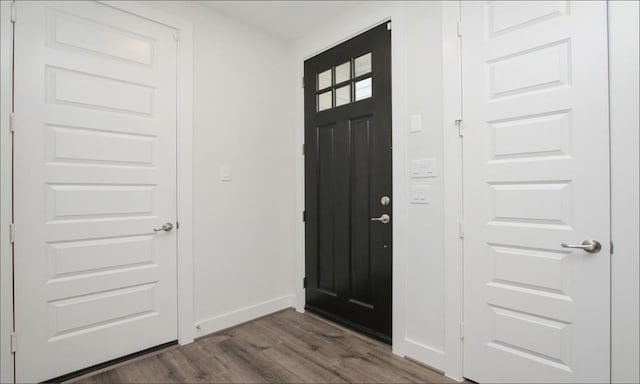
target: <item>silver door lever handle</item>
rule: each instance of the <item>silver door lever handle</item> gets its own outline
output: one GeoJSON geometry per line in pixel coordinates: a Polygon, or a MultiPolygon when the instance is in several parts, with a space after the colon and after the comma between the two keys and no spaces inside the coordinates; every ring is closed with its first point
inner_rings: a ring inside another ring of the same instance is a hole
{"type": "Polygon", "coordinates": [[[584,240],[581,245],[572,245],[564,243],[560,244],[564,248],[569,248],[582,249],[587,252],[592,253],[596,253],[600,251],[601,249],[601,245],[598,241],[594,240],[584,240]]]}
{"type": "Polygon", "coordinates": [[[167,231],[167,232],[172,230],[173,226],[172,223],[166,222],[168,223],[163,224],[161,228],[157,228],[153,230],[154,232],[167,231]]]}
{"type": "Polygon", "coordinates": [[[388,214],[384,214],[377,218],[371,218],[371,221],[378,221],[384,224],[386,224],[390,222],[390,217],[388,214]]]}

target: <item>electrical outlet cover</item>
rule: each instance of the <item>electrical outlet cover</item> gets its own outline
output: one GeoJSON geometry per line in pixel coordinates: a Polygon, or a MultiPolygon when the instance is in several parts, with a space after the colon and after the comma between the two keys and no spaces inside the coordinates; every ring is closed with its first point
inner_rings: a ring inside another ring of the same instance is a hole
{"type": "Polygon", "coordinates": [[[224,166],[220,166],[220,180],[223,181],[231,181],[232,179],[232,171],[231,167],[227,165],[222,165],[224,166]]]}
{"type": "Polygon", "coordinates": [[[431,202],[430,185],[417,185],[411,187],[410,196],[410,200],[412,204],[430,204],[431,202]]]}

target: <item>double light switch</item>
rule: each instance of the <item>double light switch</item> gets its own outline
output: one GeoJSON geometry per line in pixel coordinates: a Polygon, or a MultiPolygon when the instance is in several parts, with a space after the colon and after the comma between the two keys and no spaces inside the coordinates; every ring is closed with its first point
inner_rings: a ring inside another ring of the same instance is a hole
{"type": "Polygon", "coordinates": [[[417,159],[411,161],[410,176],[412,178],[419,178],[436,177],[436,172],[435,159],[417,159]]]}

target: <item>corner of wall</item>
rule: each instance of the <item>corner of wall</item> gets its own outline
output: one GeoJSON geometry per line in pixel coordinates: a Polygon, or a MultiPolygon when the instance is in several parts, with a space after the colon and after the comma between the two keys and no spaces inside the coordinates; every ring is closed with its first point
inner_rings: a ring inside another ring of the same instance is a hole
{"type": "Polygon", "coordinates": [[[294,257],[294,207],[290,203],[294,195],[295,173],[293,139],[294,124],[291,107],[293,101],[290,46],[280,40],[224,15],[213,8],[194,2],[170,2],[154,1],[151,5],[162,11],[176,15],[193,24],[193,149],[191,153],[193,164],[193,266],[193,318],[190,325],[185,321],[180,327],[186,335],[189,326],[196,337],[243,322],[292,305],[294,257]],[[233,167],[233,181],[222,182],[218,176],[218,169],[223,165],[233,167]]]}
{"type": "Polygon", "coordinates": [[[229,312],[204,319],[196,322],[196,337],[200,337],[212,333],[216,332],[256,319],[285,309],[290,308],[294,305],[295,295],[286,295],[237,309],[229,312]]]}

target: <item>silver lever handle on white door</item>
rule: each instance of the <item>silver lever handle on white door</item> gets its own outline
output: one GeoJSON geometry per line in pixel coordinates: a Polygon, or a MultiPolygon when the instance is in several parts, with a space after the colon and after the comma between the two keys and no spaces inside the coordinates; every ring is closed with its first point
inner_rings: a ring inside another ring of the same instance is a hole
{"type": "Polygon", "coordinates": [[[154,232],[167,231],[167,232],[172,230],[173,226],[172,223],[166,222],[168,223],[163,224],[161,228],[157,228],[153,230],[154,232]]]}
{"type": "Polygon", "coordinates": [[[581,245],[572,245],[564,243],[560,244],[564,248],[571,248],[582,249],[587,252],[592,253],[596,253],[600,251],[601,249],[601,245],[598,241],[594,240],[584,240],[581,245]]]}
{"type": "Polygon", "coordinates": [[[390,217],[388,214],[384,214],[377,218],[371,218],[371,221],[378,221],[384,224],[386,224],[390,222],[390,217]]]}

